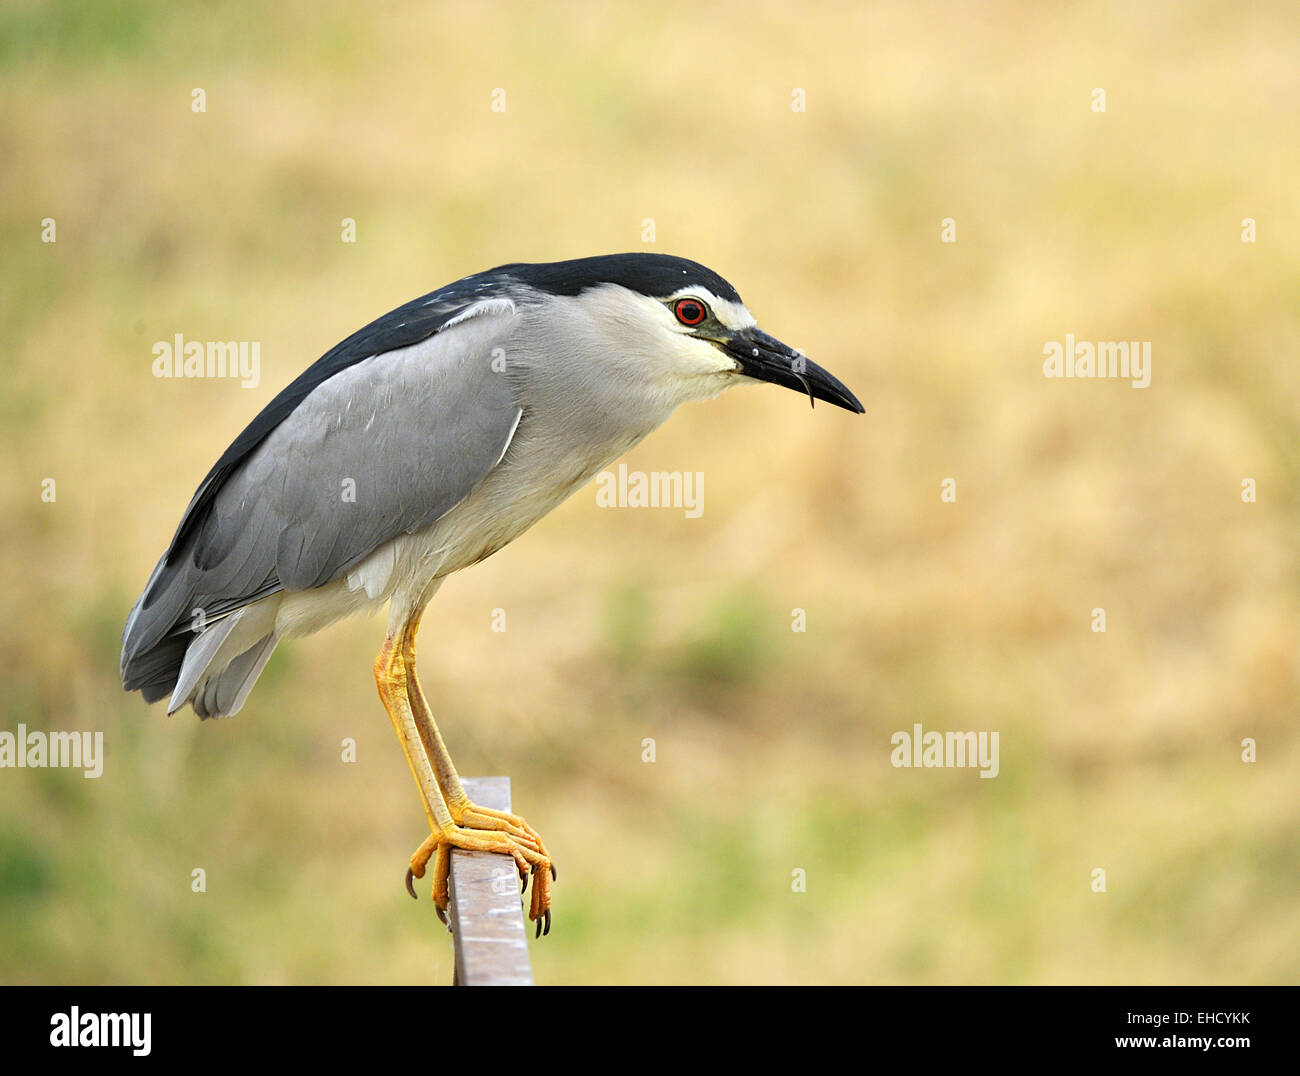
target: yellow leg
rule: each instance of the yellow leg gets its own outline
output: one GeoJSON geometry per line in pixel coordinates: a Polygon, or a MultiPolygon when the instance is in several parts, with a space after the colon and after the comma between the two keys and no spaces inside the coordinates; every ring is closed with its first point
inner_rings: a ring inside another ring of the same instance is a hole
{"type": "MultiPolygon", "coordinates": [[[[422,877],[429,858],[436,852],[434,901],[440,918],[445,923],[447,902],[446,879],[452,847],[511,855],[523,880],[536,876],[538,869],[549,870],[549,858],[542,852],[540,844],[526,835],[462,826],[456,823],[443,797],[408,699],[406,670],[401,656],[403,631],[395,638],[387,638],[373,668],[380,697],[390,717],[419,790],[432,833],[411,858],[408,877],[422,877]]],[[[535,886],[533,906],[538,906],[539,895],[535,886]]],[[[548,907],[541,910],[550,922],[548,907]]]]}
{"type": "Polygon", "coordinates": [[[457,824],[486,829],[499,829],[517,836],[529,836],[545,850],[540,837],[524,819],[516,815],[474,804],[465,792],[451,758],[435,722],[417,675],[415,649],[420,613],[411,618],[402,636],[401,658],[406,672],[408,698],[415,721],[444,799],[457,824]]]}
{"type": "MultiPolygon", "coordinates": [[[[478,830],[502,832],[537,850],[543,860],[532,864],[533,889],[529,918],[537,923],[538,935],[550,932],[550,885],[556,878],[556,872],[540,836],[521,816],[474,804],[465,792],[451,758],[435,722],[417,677],[415,646],[421,613],[417,612],[408,620],[400,636],[400,655],[405,675],[408,702],[423,747],[434,773],[439,790],[456,826],[478,830]]],[[[440,863],[435,862],[435,898],[440,885],[445,888],[445,874],[439,874],[440,863]]],[[[421,877],[431,849],[424,854],[419,871],[413,856],[412,876],[421,877]]]]}
{"type": "Polygon", "coordinates": [[[387,638],[374,664],[373,671],[381,701],[389,715],[418,789],[430,827],[436,831],[439,827],[438,814],[449,813],[440,793],[406,698],[406,680],[399,650],[394,639],[387,638]]]}

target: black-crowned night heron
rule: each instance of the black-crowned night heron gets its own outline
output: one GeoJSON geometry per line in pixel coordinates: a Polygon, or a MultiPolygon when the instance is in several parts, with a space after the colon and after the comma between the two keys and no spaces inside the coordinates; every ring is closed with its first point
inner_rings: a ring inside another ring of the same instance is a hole
{"type": "Polygon", "coordinates": [[[776,383],[861,414],[861,404],[838,379],[761,330],[730,283],[698,262],[643,252],[541,264],[511,264],[464,278],[381,317],[334,347],[276,396],[227,449],[200,484],[123,629],[121,665],[124,686],[152,701],[169,696],[169,714],[189,703],[202,719],[238,712],[280,638],[310,634],[349,614],[389,606],[387,635],[373,669],[378,688],[420,791],[432,833],[411,858],[407,886],[434,860],[433,900],[444,916],[451,847],[511,854],[525,883],[534,877],[529,917],[549,931],[552,865],[542,840],[522,818],[473,804],[464,791],[416,677],[415,640],[421,613],[446,577],[497,552],[663,422],[678,405],[750,380],[776,383]]]}

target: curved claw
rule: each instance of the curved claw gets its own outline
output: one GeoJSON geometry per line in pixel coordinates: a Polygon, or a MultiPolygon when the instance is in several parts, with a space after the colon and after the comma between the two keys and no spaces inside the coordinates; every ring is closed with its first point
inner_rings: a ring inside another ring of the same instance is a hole
{"type": "Polygon", "coordinates": [[[412,857],[405,877],[405,886],[412,899],[418,900],[413,883],[415,879],[424,877],[427,864],[433,858],[434,876],[432,899],[439,920],[451,931],[447,910],[448,892],[447,885],[450,869],[452,848],[509,854],[515,863],[521,882],[521,897],[527,894],[529,882],[533,884],[531,910],[526,917],[537,923],[536,938],[548,935],[551,927],[550,902],[550,885],[557,877],[556,867],[541,846],[540,840],[516,836],[500,829],[480,830],[474,827],[445,828],[441,831],[431,834],[412,857]],[[550,880],[545,873],[538,874],[543,869],[549,872],[550,880]]]}

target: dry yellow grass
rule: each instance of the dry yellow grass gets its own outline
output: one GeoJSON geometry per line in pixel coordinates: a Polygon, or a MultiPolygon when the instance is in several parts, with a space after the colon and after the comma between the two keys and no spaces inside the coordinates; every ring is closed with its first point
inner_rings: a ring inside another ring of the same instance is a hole
{"type": "Polygon", "coordinates": [[[863,420],[755,388],[684,410],[628,458],[632,468],[705,471],[706,513],[600,511],[590,489],[438,596],[422,636],[426,680],[462,773],[511,773],[517,805],[545,835],[560,864],[554,933],[532,950],[540,982],[1296,982],[1297,971],[1300,421],[1295,16],[1289,5],[882,5],[543,5],[223,6],[15,3],[0,10],[0,163],[5,361],[0,637],[5,729],[103,729],[109,751],[101,780],[53,770],[0,770],[0,982],[446,982],[451,950],[427,906],[411,906],[399,882],[423,819],[367,670],[383,626],[361,621],[281,648],[242,715],[202,726],[122,695],[116,671],[120,624],[200,476],[254,412],[318,354],[376,314],[462,274],[502,262],[646,248],[693,256],[733,279],[762,323],[841,375],[868,406],[863,420]],[[175,334],[262,342],[259,388],[151,378],[151,343],[175,334]],[[1152,341],[1152,385],[1045,380],[1042,346],[1065,336],[1152,341]],[[890,733],[912,727],[999,730],[1001,776],[890,767],[890,733]],[[357,220],[358,243],[339,242],[341,218],[357,220]],[[57,219],[57,244],[39,242],[43,217],[57,219]],[[340,762],[342,738],[358,740],[358,762],[340,762]],[[190,892],[192,868],[207,870],[208,892],[190,892]],[[789,631],[794,607],[807,609],[808,632],[789,631]],[[1090,631],[1092,608],[1107,609],[1107,633],[1090,631]],[[1258,762],[1239,760],[1244,737],[1258,740],[1258,762]],[[944,217],[957,220],[957,243],[939,242],[944,217]]]}

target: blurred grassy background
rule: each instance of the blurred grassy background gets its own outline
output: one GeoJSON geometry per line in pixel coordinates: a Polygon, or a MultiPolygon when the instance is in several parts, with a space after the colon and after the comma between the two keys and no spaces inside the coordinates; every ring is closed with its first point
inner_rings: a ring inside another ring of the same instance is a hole
{"type": "Polygon", "coordinates": [[[881,5],[164,4],[8,2],[0,10],[4,513],[0,520],[2,728],[104,729],[106,774],[0,769],[0,982],[449,982],[450,946],[428,906],[406,898],[400,876],[425,822],[368,672],[383,621],[355,621],[280,648],[243,714],[205,726],[122,694],[116,674],[120,625],[203,472],[263,403],[329,346],[379,313],[463,274],[500,263],[649,248],[694,257],[732,278],[766,329],[804,348],[859,392],[865,419],[756,387],[685,409],[627,459],[631,468],[705,471],[705,513],[600,511],[589,487],[507,550],[446,586],[424,621],[422,673],[461,773],[513,775],[516,806],[544,833],[560,867],[553,935],[532,949],[539,982],[1296,982],[1300,968],[1297,690],[1300,685],[1300,303],[1297,20],[1293,4],[881,5]],[[1065,335],[1153,341],[1152,387],[1043,379],[1042,346],[1065,335]],[[889,735],[920,721],[929,729],[999,729],[1002,774],[891,768],[889,735]],[[261,386],[153,379],[153,341],[260,340],[261,386]],[[1258,739],[1259,762],[1239,761],[1242,737],[1258,739]],[[939,243],[942,218],[957,219],[958,243],[939,243]],[[1242,217],[1258,220],[1259,242],[1240,242],[1242,217]],[[1242,478],[1258,480],[1259,503],[1241,503],[1242,478]],[[43,217],[57,219],[57,244],[39,242],[43,217]],[[358,243],[340,243],[342,218],[357,220],[358,243]],[[958,480],[957,504],[939,502],[945,477],[958,480]],[[207,870],[207,893],[190,892],[192,868],[207,870]],[[57,502],[40,501],[42,478],[57,478],[57,502]]]}

